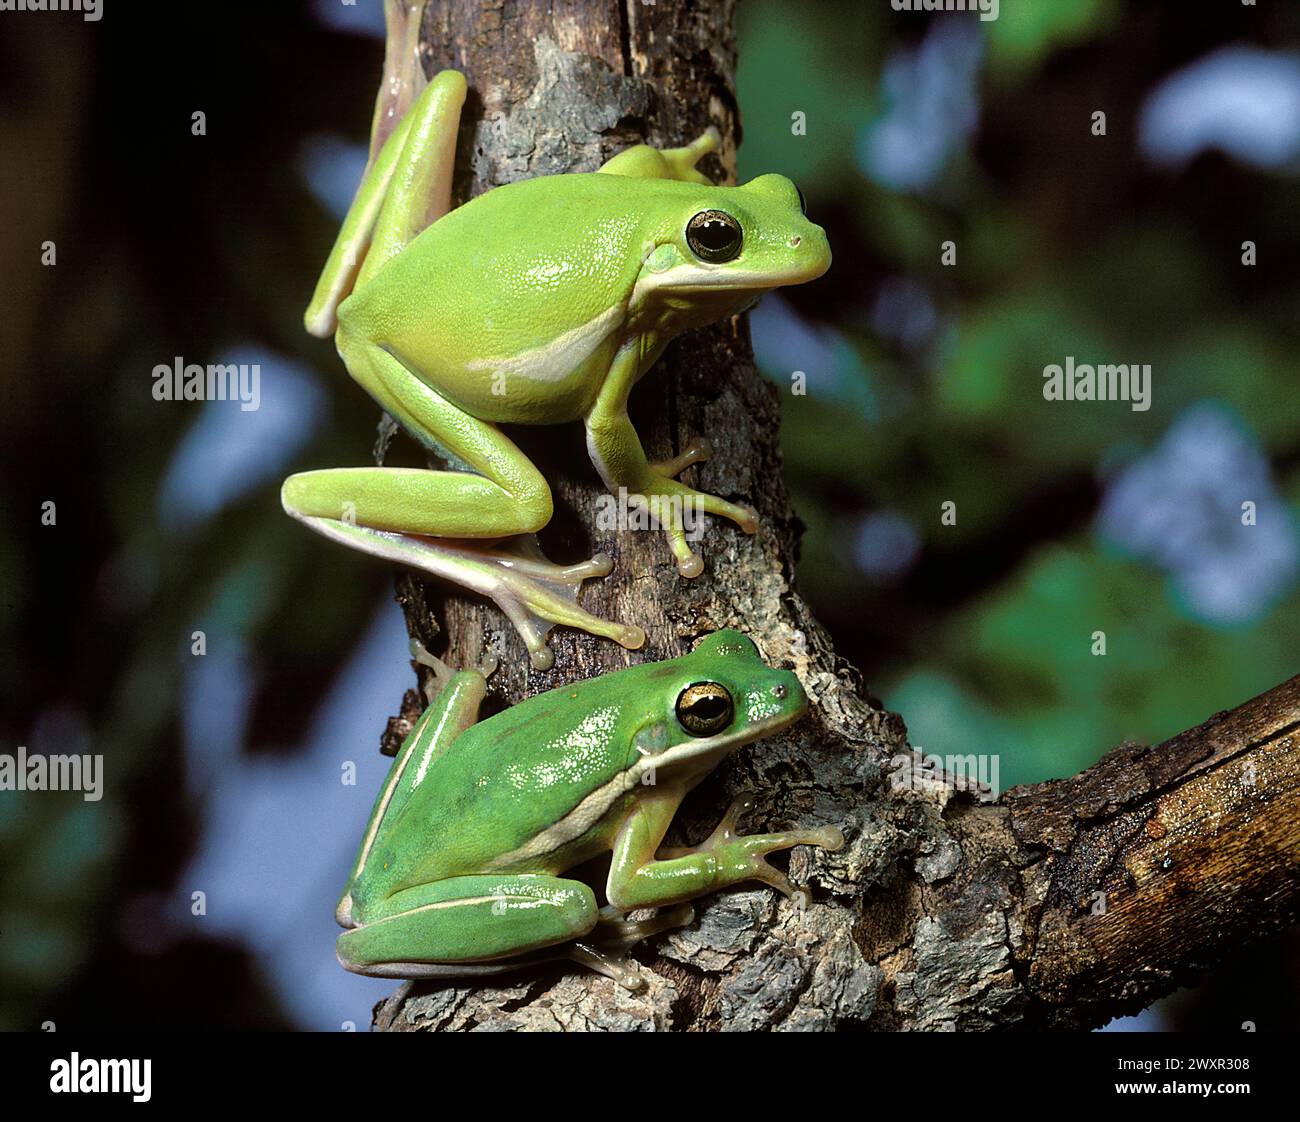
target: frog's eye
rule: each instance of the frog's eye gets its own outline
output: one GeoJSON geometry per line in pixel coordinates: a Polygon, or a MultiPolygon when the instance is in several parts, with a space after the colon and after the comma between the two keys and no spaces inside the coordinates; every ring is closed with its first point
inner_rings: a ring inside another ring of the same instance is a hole
{"type": "Polygon", "coordinates": [[[733,713],[733,704],[731,696],[723,686],[711,681],[688,686],[679,696],[676,707],[677,718],[684,729],[691,735],[700,737],[711,736],[723,730],[731,721],[733,713]]]}
{"type": "Polygon", "coordinates": [[[797,184],[794,184],[798,196],[801,212],[805,217],[807,214],[807,209],[806,198],[804,194],[797,184]]]}
{"type": "Polygon", "coordinates": [[[732,260],[739,255],[743,241],[743,233],[739,222],[729,214],[718,210],[707,210],[698,213],[691,218],[686,229],[687,243],[694,254],[702,260],[711,263],[720,263],[732,260]]]}

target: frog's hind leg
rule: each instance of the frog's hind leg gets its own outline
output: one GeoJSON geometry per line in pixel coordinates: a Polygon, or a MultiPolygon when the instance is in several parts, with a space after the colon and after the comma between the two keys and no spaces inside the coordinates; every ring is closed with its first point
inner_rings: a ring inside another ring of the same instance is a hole
{"type": "Polygon", "coordinates": [[[607,575],[611,568],[610,558],[600,553],[585,562],[567,566],[521,558],[510,550],[522,546],[520,540],[492,545],[466,540],[443,540],[417,535],[382,531],[336,519],[294,515],[316,532],[369,554],[416,568],[486,597],[500,608],[523,639],[534,668],[544,671],[554,665],[554,655],[545,641],[552,625],[569,626],[613,640],[630,650],[644,645],[645,634],[642,628],[596,617],[579,606],[576,599],[583,580],[607,575]]]}
{"type": "Polygon", "coordinates": [[[389,135],[405,116],[411,104],[427,85],[420,59],[420,36],[427,0],[384,0],[386,39],[383,73],[376,99],[371,131],[370,163],[373,164],[389,135]]]}
{"type": "Polygon", "coordinates": [[[471,470],[457,472],[402,468],[362,467],[298,473],[286,479],[281,491],[285,511],[323,535],[375,556],[413,566],[490,598],[503,610],[523,638],[535,668],[548,669],[554,658],[544,639],[552,624],[574,626],[636,650],[645,642],[641,628],[600,619],[576,605],[581,581],[608,574],[611,561],[602,555],[572,566],[553,565],[525,542],[514,552],[497,544],[501,539],[533,534],[549,522],[553,508],[549,484],[501,430],[462,411],[414,375],[391,351],[372,343],[354,344],[341,329],[339,346],[351,373],[394,418],[413,434],[426,433],[471,470]]]}
{"type": "MultiPolygon", "coordinates": [[[[480,707],[486,691],[486,674],[478,670],[452,671],[443,665],[445,673],[437,693],[430,697],[428,705],[403,742],[374,805],[345,890],[336,908],[336,920],[342,927],[355,927],[353,888],[368,860],[384,820],[393,821],[410,797],[413,785],[401,783],[410,774],[412,760],[418,748],[422,750],[422,764],[426,768],[464,731],[477,721],[480,707]]],[[[413,653],[418,660],[421,655],[415,650],[413,641],[413,653]]]]}
{"type": "Polygon", "coordinates": [[[340,963],[350,971],[373,976],[410,978],[446,976],[449,965],[473,966],[504,961],[584,936],[595,927],[599,914],[592,889],[581,882],[538,874],[477,875],[450,878],[400,891],[377,906],[378,915],[362,915],[362,924],[339,935],[336,946],[340,963]]]}
{"type": "Polygon", "coordinates": [[[632,947],[646,939],[664,932],[689,925],[695,918],[695,908],[688,901],[671,907],[663,908],[647,918],[636,920],[627,919],[611,905],[601,909],[599,922],[589,936],[571,946],[567,957],[598,973],[611,978],[629,990],[637,990],[645,986],[637,964],[628,954],[632,947]]]}
{"type": "Polygon", "coordinates": [[[444,71],[431,80],[370,162],[319,279],[304,321],[309,333],[325,339],[337,328],[337,310],[343,300],[416,236],[450,209],[451,184],[460,113],[467,89],[464,77],[456,71],[444,71]]]}

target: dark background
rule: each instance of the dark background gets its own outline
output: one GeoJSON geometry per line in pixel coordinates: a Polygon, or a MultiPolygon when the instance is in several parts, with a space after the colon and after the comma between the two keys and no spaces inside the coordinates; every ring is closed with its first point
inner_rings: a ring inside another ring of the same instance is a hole
{"type": "MultiPolygon", "coordinates": [[[[751,318],[759,366],[782,386],[803,369],[808,396],[785,395],[784,446],[797,509],[807,525],[798,581],[838,645],[926,751],[998,754],[1003,787],[1074,772],[1126,737],[1158,741],[1269,688],[1297,670],[1300,462],[1296,359],[1300,318],[1300,4],[1006,0],[997,20],[891,12],[888,4],[744,2],[740,22],[741,179],[776,170],[799,181],[836,254],[825,280],[766,300],[751,318]],[[1064,359],[1152,364],[1152,407],[1043,401],[1041,369],[1064,359]],[[1240,525],[1241,501],[1257,503],[1257,525],[1240,525]],[[957,503],[957,526],[940,525],[942,502],[957,503]],[[940,264],[943,241],[957,243],[957,266],[940,264]],[[791,113],[806,113],[807,135],[791,135],[791,113]],[[1107,113],[1106,136],[1091,134],[1093,111],[1107,113]],[[1108,635],[1105,658],[1090,653],[1096,630],[1108,635]]],[[[291,470],[365,462],[378,414],[326,343],[305,336],[300,316],[359,172],[381,57],[377,0],[202,6],[108,1],[98,24],[72,14],[0,13],[0,394],[3,750],[103,753],[106,796],[0,792],[0,1027],[359,1027],[392,984],[348,976],[334,964],[332,908],[385,764],[376,743],[412,678],[387,567],[323,542],[281,514],[278,481],[291,470]],[[152,369],[173,361],[261,363],[261,407],[154,401],[152,369]],[[190,134],[194,110],[207,113],[207,136],[190,134]],[[347,760],[361,771],[355,788],[339,782],[347,760]],[[57,525],[40,525],[44,501],[57,503],[57,525]],[[57,265],[41,265],[43,242],[57,243],[57,265]]],[[[1137,1019],[1137,1027],[1298,1027],[1295,933],[1245,954],[1137,1019]]]]}

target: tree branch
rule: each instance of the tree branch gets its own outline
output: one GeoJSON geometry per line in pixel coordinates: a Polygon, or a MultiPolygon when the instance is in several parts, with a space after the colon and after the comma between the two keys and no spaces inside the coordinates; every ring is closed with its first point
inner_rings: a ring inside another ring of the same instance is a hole
{"type": "Polygon", "coordinates": [[[1026,951],[1030,966],[1026,983],[1035,1000],[1035,1016],[1054,1026],[1083,1027],[1141,1008],[1247,939],[1258,938],[1294,922],[1300,882],[1300,682],[1298,676],[1234,710],[1220,714],[1152,749],[1126,744],[1077,777],[1011,791],[1005,798],[1016,843],[1039,856],[1025,871],[1027,894],[1043,898],[1026,951]]]}

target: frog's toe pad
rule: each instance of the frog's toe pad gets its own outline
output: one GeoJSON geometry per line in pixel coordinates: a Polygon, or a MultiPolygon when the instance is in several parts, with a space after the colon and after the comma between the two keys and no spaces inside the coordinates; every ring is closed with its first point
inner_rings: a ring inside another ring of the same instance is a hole
{"type": "Polygon", "coordinates": [[[612,979],[622,987],[633,993],[645,988],[647,982],[640,972],[640,964],[634,960],[608,954],[587,943],[573,943],[568,954],[569,958],[604,976],[612,979]]]}
{"type": "Polygon", "coordinates": [[[699,554],[692,552],[686,556],[678,559],[677,566],[681,576],[688,579],[694,579],[700,576],[704,570],[704,562],[699,554]]]}

